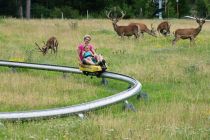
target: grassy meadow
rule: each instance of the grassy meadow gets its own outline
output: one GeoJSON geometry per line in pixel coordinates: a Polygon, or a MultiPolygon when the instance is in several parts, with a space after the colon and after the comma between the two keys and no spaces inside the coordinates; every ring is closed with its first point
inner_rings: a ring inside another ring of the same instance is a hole
{"type": "MultiPolygon", "coordinates": [[[[78,63],[76,51],[77,47],[83,40],[84,34],[90,34],[92,37],[91,43],[95,46],[97,53],[103,54],[109,66],[109,71],[125,74],[135,78],[141,82],[143,87],[142,90],[147,93],[149,97],[149,101],[137,100],[135,96],[127,100],[136,106],[137,112],[125,111],[122,110],[123,102],[85,113],[87,119],[83,120],[76,116],[69,116],[61,118],[54,118],[43,120],[15,122],[0,121],[0,139],[5,140],[9,139],[26,140],[30,139],[41,140],[111,140],[115,139],[124,140],[137,140],[141,139],[152,140],[166,140],[170,139],[177,140],[205,140],[210,139],[210,59],[210,22],[206,22],[203,26],[202,30],[196,39],[196,44],[189,48],[189,40],[179,40],[175,46],[172,46],[173,35],[167,37],[159,36],[156,38],[145,33],[144,37],[136,40],[134,37],[121,39],[114,31],[110,20],[50,20],[52,19],[35,20],[0,19],[0,60],[19,60],[32,63],[48,64],[70,66],[78,67],[78,63]],[[34,43],[37,42],[40,46],[51,36],[57,37],[59,44],[58,52],[57,56],[49,53],[44,56],[38,51],[34,43]]],[[[0,90],[0,112],[19,111],[35,110],[66,106],[85,102],[109,96],[124,90],[130,85],[116,80],[109,80],[109,84],[105,86],[101,84],[101,79],[95,77],[91,78],[83,75],[69,74],[64,78],[62,73],[24,69],[16,69],[17,72],[12,72],[12,68],[0,67],[0,75],[1,79],[0,90]]],[[[174,19],[169,20],[172,32],[179,28],[198,27],[197,23],[194,20],[174,19]]],[[[149,20],[123,20],[118,23],[120,25],[125,25],[131,22],[143,22],[150,28],[151,23],[155,28],[161,21],[157,19],[149,20]]]]}

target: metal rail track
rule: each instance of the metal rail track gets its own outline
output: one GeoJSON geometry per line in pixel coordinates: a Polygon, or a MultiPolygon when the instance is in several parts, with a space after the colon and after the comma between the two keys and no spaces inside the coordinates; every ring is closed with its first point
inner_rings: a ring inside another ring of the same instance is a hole
{"type": "MultiPolygon", "coordinates": [[[[126,90],[108,97],[80,104],[69,106],[59,108],[55,108],[42,110],[22,111],[18,112],[0,112],[0,120],[14,120],[12,121],[19,120],[26,120],[41,119],[53,117],[63,116],[85,112],[91,110],[113,104],[126,99],[140,92],[142,86],[140,82],[133,78],[128,76],[116,73],[110,72],[106,72],[102,73],[101,77],[115,79],[129,83],[131,86],[130,88],[126,90]]],[[[59,66],[55,65],[39,64],[31,63],[17,62],[0,60],[0,66],[9,67],[15,67],[32,69],[43,70],[52,71],[65,72],[69,73],[84,74],[77,68],[73,67],[59,66]]]]}

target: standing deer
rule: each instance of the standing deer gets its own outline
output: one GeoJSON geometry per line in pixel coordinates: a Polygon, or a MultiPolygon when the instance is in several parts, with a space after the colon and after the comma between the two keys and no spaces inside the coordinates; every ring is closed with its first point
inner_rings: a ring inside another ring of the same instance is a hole
{"type": "Polygon", "coordinates": [[[148,34],[153,36],[156,37],[157,37],[156,34],[156,32],[153,26],[153,24],[151,24],[151,29],[150,31],[144,23],[130,23],[129,26],[136,25],[138,25],[140,28],[140,30],[143,37],[144,33],[144,32],[148,33],[148,34]]]}
{"type": "Polygon", "coordinates": [[[194,39],[196,38],[196,37],[200,32],[204,23],[205,23],[205,19],[207,18],[203,19],[195,17],[196,21],[197,22],[199,26],[196,28],[192,28],[178,29],[176,30],[174,36],[175,34],[175,38],[172,42],[172,45],[176,45],[174,44],[180,39],[190,39],[190,45],[191,47],[191,42],[194,42],[195,43],[194,39]]]}
{"type": "Polygon", "coordinates": [[[121,13],[121,17],[117,18],[118,17],[110,17],[111,11],[110,11],[107,13],[106,14],[109,20],[110,19],[112,21],[113,27],[115,31],[116,31],[119,36],[124,37],[122,36],[126,36],[128,37],[134,35],[137,39],[139,36],[140,30],[140,26],[136,25],[120,26],[117,25],[117,22],[122,19],[125,15],[122,10],[121,13]]]}
{"type": "Polygon", "coordinates": [[[48,43],[43,42],[44,44],[44,45],[41,49],[39,46],[35,41],[35,44],[38,48],[43,54],[44,55],[49,51],[47,50],[51,49],[51,54],[53,50],[54,53],[57,53],[58,47],[58,42],[56,38],[57,37],[52,37],[48,39],[47,42],[48,43]]]}
{"type": "Polygon", "coordinates": [[[160,23],[157,28],[158,33],[163,35],[166,36],[169,34],[170,34],[170,25],[168,21],[164,21],[160,23]]]}

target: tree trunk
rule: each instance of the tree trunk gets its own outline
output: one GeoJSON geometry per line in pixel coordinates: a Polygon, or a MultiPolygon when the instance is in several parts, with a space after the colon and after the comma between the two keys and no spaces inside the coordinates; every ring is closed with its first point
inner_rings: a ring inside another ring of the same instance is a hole
{"type": "Polygon", "coordinates": [[[30,15],[31,5],[31,0],[26,0],[26,19],[30,19],[30,15]]]}
{"type": "Polygon", "coordinates": [[[18,16],[19,18],[23,18],[23,13],[22,0],[18,0],[18,16]]]}

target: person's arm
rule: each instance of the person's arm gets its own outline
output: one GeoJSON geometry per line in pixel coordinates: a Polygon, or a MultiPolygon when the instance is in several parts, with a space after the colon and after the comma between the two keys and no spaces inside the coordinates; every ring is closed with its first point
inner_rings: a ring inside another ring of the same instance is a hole
{"type": "Polygon", "coordinates": [[[78,60],[81,62],[80,56],[80,52],[81,52],[80,46],[78,46],[77,51],[78,56],[78,60]]]}
{"type": "Polygon", "coordinates": [[[91,44],[90,47],[90,51],[92,52],[93,56],[97,55],[93,46],[91,44]]]}
{"type": "Polygon", "coordinates": [[[82,55],[84,58],[85,51],[82,51],[82,55]]]}

